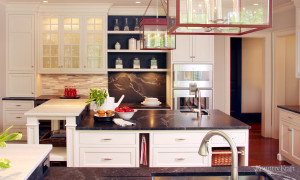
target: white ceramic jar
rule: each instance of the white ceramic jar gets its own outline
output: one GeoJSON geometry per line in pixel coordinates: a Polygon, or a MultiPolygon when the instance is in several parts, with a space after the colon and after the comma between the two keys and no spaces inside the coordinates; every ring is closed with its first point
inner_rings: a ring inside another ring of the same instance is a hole
{"type": "Polygon", "coordinates": [[[136,39],[134,38],[130,38],[128,42],[129,51],[130,50],[136,50],[136,39]]]}

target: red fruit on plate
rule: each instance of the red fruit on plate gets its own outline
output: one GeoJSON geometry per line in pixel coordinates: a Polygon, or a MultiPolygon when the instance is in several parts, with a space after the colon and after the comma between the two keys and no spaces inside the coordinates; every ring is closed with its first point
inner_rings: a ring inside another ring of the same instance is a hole
{"type": "Polygon", "coordinates": [[[127,109],[126,112],[134,112],[134,109],[127,109]]]}
{"type": "Polygon", "coordinates": [[[121,108],[120,109],[118,112],[125,112],[125,110],[121,108]]]}
{"type": "Polygon", "coordinates": [[[130,109],[128,106],[124,106],[123,109],[125,110],[130,109]]]}

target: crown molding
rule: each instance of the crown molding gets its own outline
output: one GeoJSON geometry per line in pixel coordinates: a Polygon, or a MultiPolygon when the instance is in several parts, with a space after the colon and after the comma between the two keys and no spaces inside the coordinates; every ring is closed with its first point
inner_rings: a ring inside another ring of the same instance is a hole
{"type": "Polygon", "coordinates": [[[15,12],[19,13],[26,12],[37,12],[40,5],[40,3],[7,3],[5,4],[6,8],[6,12],[15,12]]]}
{"type": "MultiPolygon", "coordinates": [[[[109,11],[108,14],[109,15],[136,15],[140,16],[144,15],[144,14],[146,10],[147,6],[112,6],[109,11]]],[[[156,8],[152,8],[150,7],[147,11],[147,16],[157,15],[157,10],[156,8]]],[[[164,11],[161,8],[158,13],[159,16],[164,16],[166,15],[164,11]]]]}
{"type": "Polygon", "coordinates": [[[47,4],[41,4],[39,11],[41,13],[105,13],[107,14],[109,10],[112,5],[112,3],[49,3],[47,4]]]}
{"type": "Polygon", "coordinates": [[[293,2],[287,2],[289,3],[285,3],[281,5],[276,7],[273,12],[276,13],[280,13],[286,11],[288,11],[292,9],[295,9],[295,6],[293,2]]]}

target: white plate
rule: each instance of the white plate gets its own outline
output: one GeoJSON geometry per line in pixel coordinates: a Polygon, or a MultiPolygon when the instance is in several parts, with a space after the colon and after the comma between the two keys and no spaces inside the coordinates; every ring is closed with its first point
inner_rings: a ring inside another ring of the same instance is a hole
{"type": "Polygon", "coordinates": [[[158,106],[162,103],[158,101],[159,102],[152,103],[151,101],[151,103],[143,101],[144,102],[140,103],[146,106],[158,106]]]}

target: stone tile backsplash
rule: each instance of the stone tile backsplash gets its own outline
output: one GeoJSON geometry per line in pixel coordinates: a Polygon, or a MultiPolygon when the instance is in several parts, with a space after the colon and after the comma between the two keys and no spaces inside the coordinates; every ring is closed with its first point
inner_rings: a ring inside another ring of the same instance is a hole
{"type": "Polygon", "coordinates": [[[67,86],[75,86],[77,90],[77,94],[82,95],[86,95],[90,92],[89,88],[108,88],[108,79],[107,75],[74,75],[56,74],[58,75],[50,74],[43,74],[40,76],[41,90],[41,95],[63,95],[64,93],[64,87],[67,86]]]}

